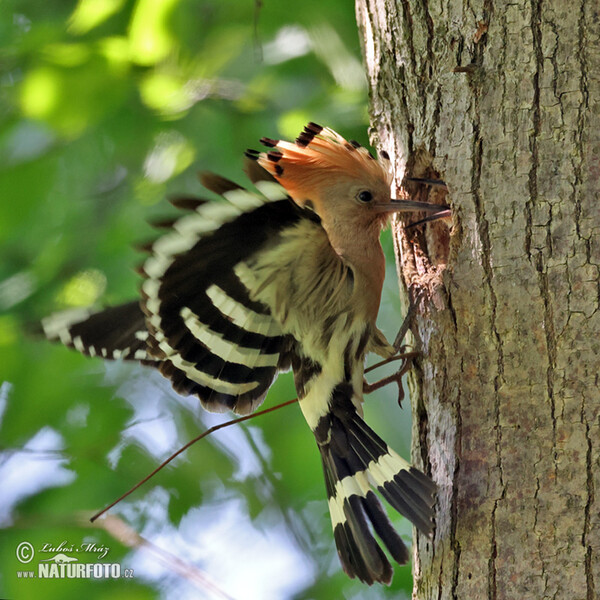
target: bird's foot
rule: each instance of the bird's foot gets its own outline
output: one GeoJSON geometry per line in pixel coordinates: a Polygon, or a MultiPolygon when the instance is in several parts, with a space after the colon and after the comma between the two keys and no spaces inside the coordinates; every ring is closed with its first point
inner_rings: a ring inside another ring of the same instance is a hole
{"type": "Polygon", "coordinates": [[[402,384],[402,378],[408,371],[412,365],[413,359],[419,355],[419,352],[401,352],[369,368],[371,370],[380,367],[393,361],[400,360],[402,361],[400,368],[394,373],[388,376],[382,378],[376,382],[370,383],[365,379],[363,379],[363,393],[367,394],[379,389],[391,383],[395,383],[398,387],[398,403],[401,408],[404,397],[404,390],[402,384]]]}

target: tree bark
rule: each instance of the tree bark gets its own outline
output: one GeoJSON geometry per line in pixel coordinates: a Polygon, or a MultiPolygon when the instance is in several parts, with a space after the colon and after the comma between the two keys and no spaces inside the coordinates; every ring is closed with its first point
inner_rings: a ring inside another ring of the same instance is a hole
{"type": "MultiPolygon", "coordinates": [[[[409,378],[414,420],[413,457],[439,484],[435,537],[415,539],[414,599],[595,599],[600,596],[600,274],[600,10],[597,0],[533,0],[502,3],[491,0],[356,0],[370,88],[373,131],[378,146],[390,154],[399,184],[404,176],[439,177],[446,182],[455,222],[449,235],[440,224],[406,230],[395,224],[398,262],[403,296],[417,298],[419,310],[415,324],[424,354],[409,378]]],[[[446,192],[414,185],[407,190],[416,195],[444,196],[446,192]]]]}

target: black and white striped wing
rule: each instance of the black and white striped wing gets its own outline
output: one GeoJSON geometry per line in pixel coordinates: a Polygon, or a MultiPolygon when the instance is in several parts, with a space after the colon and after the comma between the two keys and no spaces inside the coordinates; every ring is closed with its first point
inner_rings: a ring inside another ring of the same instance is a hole
{"type": "Polygon", "coordinates": [[[235,267],[277,240],[279,233],[302,218],[302,211],[288,197],[283,188],[273,182],[258,182],[257,186],[265,195],[251,193],[224,179],[210,174],[203,179],[205,186],[222,195],[223,202],[186,202],[184,208],[193,210],[173,223],[170,231],[151,245],[149,257],[143,265],[142,305],[149,333],[149,352],[159,360],[161,373],[170,378],[177,392],[197,395],[205,408],[212,411],[231,410],[243,414],[250,412],[262,401],[278,370],[288,366],[289,342],[266,305],[254,301],[235,273],[235,267]]]}
{"type": "Polygon", "coordinates": [[[145,317],[137,300],[128,303],[98,311],[86,309],[74,309],[54,314],[42,320],[42,326],[45,334],[48,339],[62,342],[66,346],[74,348],[82,353],[92,357],[97,356],[106,359],[119,359],[140,361],[144,364],[156,365],[156,360],[147,353],[148,332],[146,328],[145,317]]]}

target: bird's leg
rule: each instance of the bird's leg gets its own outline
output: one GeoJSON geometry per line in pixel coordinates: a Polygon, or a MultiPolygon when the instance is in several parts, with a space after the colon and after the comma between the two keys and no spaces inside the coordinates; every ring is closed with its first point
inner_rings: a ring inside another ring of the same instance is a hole
{"type": "Polygon", "coordinates": [[[417,308],[417,303],[411,298],[409,298],[409,306],[406,315],[400,328],[395,338],[393,345],[396,354],[403,352],[405,348],[402,343],[409,329],[411,330],[415,339],[415,351],[418,352],[422,345],[422,341],[416,329],[412,327],[417,308]]]}
{"type": "Polygon", "coordinates": [[[404,392],[402,384],[402,378],[408,371],[412,364],[412,360],[420,354],[419,350],[421,343],[418,333],[413,330],[413,334],[416,339],[416,349],[407,353],[407,346],[402,344],[404,338],[407,332],[411,328],[416,309],[416,304],[411,299],[406,316],[394,341],[393,347],[395,351],[394,355],[370,367],[367,371],[377,368],[396,360],[402,360],[402,364],[396,373],[385,377],[369,385],[365,378],[363,382],[363,393],[370,393],[390,383],[396,383],[398,387],[398,403],[401,407],[404,397],[404,392]]]}
{"type": "Polygon", "coordinates": [[[420,353],[416,352],[408,352],[403,354],[398,354],[393,357],[373,366],[377,367],[395,360],[401,359],[402,363],[398,371],[371,384],[369,384],[364,378],[363,383],[363,393],[370,393],[382,387],[391,383],[396,383],[398,387],[398,403],[400,407],[404,398],[404,392],[402,384],[402,378],[408,371],[412,364],[412,360],[420,353]]]}

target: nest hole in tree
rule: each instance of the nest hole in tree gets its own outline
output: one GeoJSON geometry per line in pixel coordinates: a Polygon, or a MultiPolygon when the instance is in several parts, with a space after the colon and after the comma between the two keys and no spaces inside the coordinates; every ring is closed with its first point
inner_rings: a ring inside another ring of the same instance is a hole
{"type": "MultiPolygon", "coordinates": [[[[399,219],[400,228],[399,237],[401,248],[401,265],[405,281],[414,296],[433,298],[434,300],[443,284],[443,275],[451,258],[451,239],[453,232],[453,217],[429,221],[415,226],[410,225],[427,216],[402,215],[399,219]]],[[[425,149],[414,153],[408,162],[403,187],[408,198],[418,201],[451,206],[450,194],[444,181],[443,174],[434,169],[432,157],[425,149]]]]}

